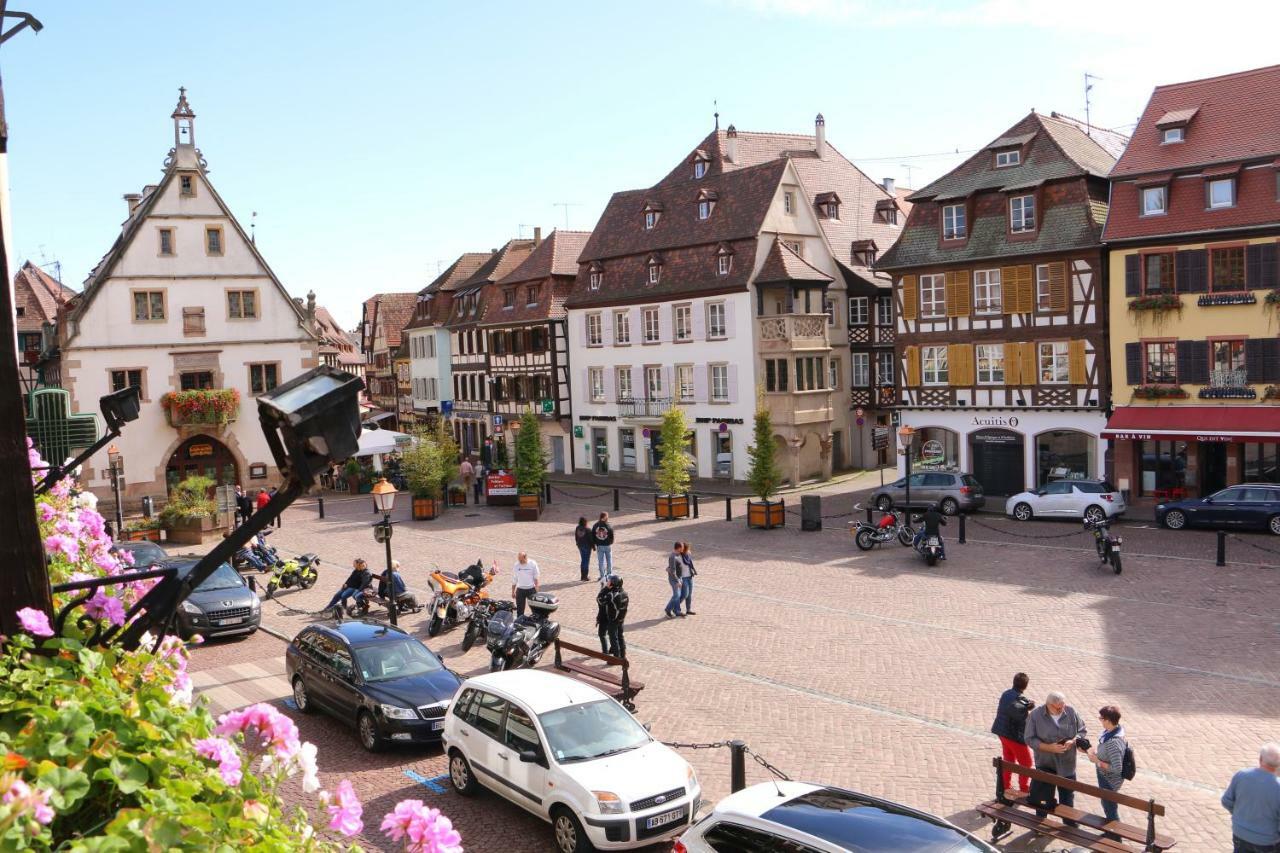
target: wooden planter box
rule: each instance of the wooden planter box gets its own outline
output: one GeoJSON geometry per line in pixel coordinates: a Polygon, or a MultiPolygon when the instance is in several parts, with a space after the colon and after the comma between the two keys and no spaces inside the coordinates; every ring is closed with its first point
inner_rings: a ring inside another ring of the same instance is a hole
{"type": "Polygon", "coordinates": [[[760,529],[772,529],[785,526],[785,499],[780,499],[776,501],[747,501],[747,522],[749,528],[760,529]]]}
{"type": "Polygon", "coordinates": [[[204,518],[196,521],[182,522],[177,523],[167,528],[167,542],[175,544],[199,545],[220,538],[222,528],[216,525],[214,518],[204,518]]]}
{"type": "Polygon", "coordinates": [[[155,529],[135,530],[127,530],[123,532],[124,541],[150,541],[158,543],[161,541],[161,530],[158,528],[155,529]]]}
{"type": "Polygon", "coordinates": [[[668,520],[690,517],[690,498],[687,493],[678,495],[658,494],[654,496],[655,515],[658,520],[668,520]]]}
{"type": "Polygon", "coordinates": [[[360,480],[359,475],[352,475],[348,474],[344,475],[347,488],[350,494],[358,494],[360,490],[360,480]]]}
{"type": "Polygon", "coordinates": [[[461,487],[451,487],[448,493],[448,502],[449,506],[466,506],[466,489],[461,487]]]}
{"type": "Polygon", "coordinates": [[[439,499],[415,497],[412,500],[412,516],[414,520],[432,520],[438,517],[442,508],[442,503],[439,499]]]}
{"type": "Polygon", "coordinates": [[[543,508],[542,498],[541,494],[520,494],[518,498],[518,503],[514,513],[514,521],[537,521],[543,508]]]}

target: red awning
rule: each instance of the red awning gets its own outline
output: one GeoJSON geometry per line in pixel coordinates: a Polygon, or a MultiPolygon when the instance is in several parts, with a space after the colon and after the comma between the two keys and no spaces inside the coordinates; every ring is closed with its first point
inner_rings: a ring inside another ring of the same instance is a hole
{"type": "Polygon", "coordinates": [[[1260,406],[1174,406],[1122,407],[1115,410],[1102,434],[1102,438],[1140,440],[1173,440],[1219,442],[1280,442],[1280,407],[1260,406]]]}

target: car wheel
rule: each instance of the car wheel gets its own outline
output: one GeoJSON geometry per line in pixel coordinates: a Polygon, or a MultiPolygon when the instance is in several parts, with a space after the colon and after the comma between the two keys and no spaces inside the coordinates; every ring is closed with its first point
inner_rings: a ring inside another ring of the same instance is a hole
{"type": "Polygon", "coordinates": [[[449,752],[449,774],[451,783],[455,791],[461,796],[472,796],[478,792],[478,786],[467,760],[459,750],[455,749],[449,752]]]}
{"type": "Polygon", "coordinates": [[[367,711],[361,711],[357,723],[358,732],[361,744],[368,752],[377,752],[381,747],[381,741],[372,714],[367,711]]]}
{"type": "Polygon", "coordinates": [[[555,848],[560,853],[592,853],[596,849],[587,838],[577,817],[565,807],[558,807],[553,811],[552,818],[555,848]]]}
{"type": "Polygon", "coordinates": [[[1023,522],[1032,520],[1034,514],[1032,508],[1028,503],[1021,502],[1016,504],[1013,510],[1013,516],[1015,519],[1023,522]]]}
{"type": "Polygon", "coordinates": [[[1186,526],[1187,520],[1185,514],[1180,510],[1173,509],[1167,512],[1164,518],[1164,524],[1168,529],[1178,530],[1182,529],[1186,526]]]}
{"type": "Polygon", "coordinates": [[[1100,507],[1096,505],[1091,505],[1084,510],[1083,517],[1084,520],[1094,523],[1104,520],[1106,516],[1105,511],[1100,507]]]}
{"type": "Polygon", "coordinates": [[[1273,534],[1280,535],[1280,515],[1276,515],[1269,518],[1267,529],[1273,534]]]}
{"type": "Polygon", "coordinates": [[[941,503],[939,508],[942,514],[948,516],[955,516],[959,511],[959,506],[957,501],[952,498],[946,498],[941,503]]]}
{"type": "Polygon", "coordinates": [[[311,713],[313,709],[310,703],[308,694],[306,690],[304,682],[301,676],[296,676],[293,681],[292,690],[294,702],[298,711],[305,713],[311,713]]]}
{"type": "Polygon", "coordinates": [[[893,500],[887,495],[881,495],[876,499],[875,506],[881,512],[887,512],[893,508],[893,500]]]}

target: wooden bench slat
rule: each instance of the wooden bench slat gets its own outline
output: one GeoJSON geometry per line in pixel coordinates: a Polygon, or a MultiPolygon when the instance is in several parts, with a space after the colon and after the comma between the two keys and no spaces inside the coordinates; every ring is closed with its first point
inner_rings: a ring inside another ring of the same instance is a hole
{"type": "MultiPolygon", "coordinates": [[[[1113,822],[1094,814],[1060,804],[1048,812],[1060,818],[1074,820],[1097,830],[1114,833],[1130,840],[1145,844],[1148,835],[1145,828],[1132,825],[1117,821],[1113,822]]],[[[1171,847],[1177,842],[1171,837],[1156,833],[1155,838],[1155,845],[1165,850],[1171,847]]],[[[1026,794],[1019,793],[1018,797],[1007,797],[1010,801],[1025,808],[1036,809],[1035,805],[1029,802],[1026,794]]]]}
{"type": "Polygon", "coordinates": [[[1088,849],[1108,853],[1133,853],[1132,848],[1127,847],[1122,843],[1098,837],[1082,830],[1037,817],[1034,813],[1024,812],[1020,808],[1004,806],[995,801],[978,806],[976,811],[994,820],[1000,820],[1032,830],[1039,835],[1055,838],[1084,846],[1088,849]]]}
{"type": "MultiPolygon", "coordinates": [[[[622,679],[620,675],[604,668],[591,666],[574,661],[562,661],[560,668],[573,672],[579,673],[589,677],[601,680],[618,686],[622,686],[622,679]]],[[[637,690],[644,688],[643,683],[633,680],[629,680],[628,685],[630,689],[637,690]]]]}
{"type": "Polygon", "coordinates": [[[1103,799],[1146,813],[1151,813],[1158,817],[1165,817],[1165,806],[1121,793],[1109,791],[1076,780],[1064,778],[1048,772],[1007,761],[999,757],[994,757],[993,764],[998,770],[1020,776],[1024,776],[1076,792],[1103,799]]]}

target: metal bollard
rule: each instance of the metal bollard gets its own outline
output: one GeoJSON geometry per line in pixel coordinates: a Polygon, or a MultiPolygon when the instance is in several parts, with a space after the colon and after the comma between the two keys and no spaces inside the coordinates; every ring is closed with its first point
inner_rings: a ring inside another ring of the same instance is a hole
{"type": "Polygon", "coordinates": [[[613,511],[617,513],[620,509],[620,490],[616,486],[613,490],[613,511]]]}
{"type": "Polygon", "coordinates": [[[966,544],[966,517],[964,513],[958,513],[958,519],[959,523],[958,540],[959,544],[966,544]]]}
{"type": "Polygon", "coordinates": [[[866,522],[869,526],[873,524],[873,520],[872,516],[873,512],[871,505],[867,505],[865,509],[866,515],[866,522]]]}
{"type": "Polygon", "coordinates": [[[1225,531],[1218,530],[1217,533],[1217,543],[1216,566],[1221,567],[1225,566],[1226,562],[1225,558],[1226,544],[1226,535],[1225,531]]]}
{"type": "Polygon", "coordinates": [[[551,498],[551,487],[550,483],[544,483],[545,504],[550,505],[552,501],[551,498]]]}
{"type": "Polygon", "coordinates": [[[699,518],[699,500],[698,495],[692,495],[692,506],[693,518],[695,519],[699,518]]]}
{"type": "Polygon", "coordinates": [[[732,521],[731,501],[731,497],[725,497],[725,521],[732,521]]]}
{"type": "Polygon", "coordinates": [[[742,790],[746,787],[745,776],[745,757],[747,745],[742,740],[733,740],[728,743],[731,751],[731,794],[742,790]]]}
{"type": "Polygon", "coordinates": [[[324,498],[319,496],[318,501],[318,512],[320,520],[325,518],[324,498]]]}

